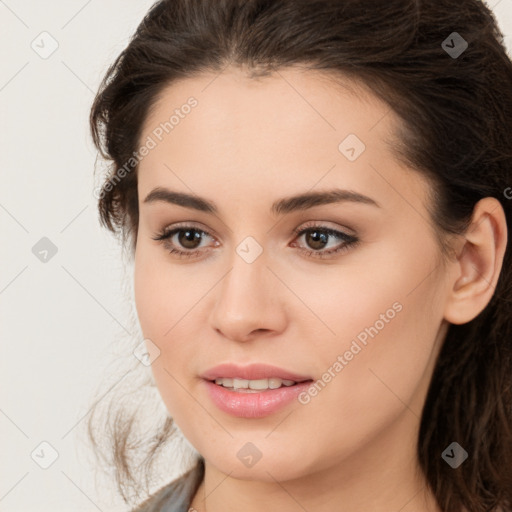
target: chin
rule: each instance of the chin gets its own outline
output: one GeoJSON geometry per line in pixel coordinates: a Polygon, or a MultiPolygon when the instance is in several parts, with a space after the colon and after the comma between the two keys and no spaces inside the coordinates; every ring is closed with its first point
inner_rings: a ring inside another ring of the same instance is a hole
{"type": "Polygon", "coordinates": [[[250,466],[250,462],[245,463],[238,457],[236,453],[232,455],[227,455],[225,451],[217,454],[205,454],[204,456],[207,462],[215,467],[219,471],[233,478],[240,480],[268,482],[273,483],[301,478],[314,471],[314,468],[309,464],[298,454],[296,449],[292,449],[289,455],[284,453],[279,455],[275,454],[267,456],[263,453],[260,459],[255,462],[250,466]]]}

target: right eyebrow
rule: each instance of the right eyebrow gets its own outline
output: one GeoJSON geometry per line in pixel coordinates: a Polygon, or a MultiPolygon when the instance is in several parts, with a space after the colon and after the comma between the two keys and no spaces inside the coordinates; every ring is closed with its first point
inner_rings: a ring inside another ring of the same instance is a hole
{"type": "Polygon", "coordinates": [[[193,195],[185,193],[173,191],[161,187],[157,187],[150,192],[144,200],[144,203],[159,202],[164,202],[181,206],[209,213],[217,213],[218,211],[216,206],[211,202],[206,199],[193,195]]]}

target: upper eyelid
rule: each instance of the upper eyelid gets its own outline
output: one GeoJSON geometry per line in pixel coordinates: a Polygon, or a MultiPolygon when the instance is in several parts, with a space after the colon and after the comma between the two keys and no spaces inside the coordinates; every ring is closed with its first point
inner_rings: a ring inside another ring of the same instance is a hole
{"type": "Polygon", "coordinates": [[[347,227],[331,227],[327,221],[309,221],[303,224],[293,230],[294,233],[298,234],[301,232],[311,229],[316,229],[336,232],[345,235],[349,237],[356,237],[356,234],[354,230],[347,227]]]}
{"type": "Polygon", "coordinates": [[[210,234],[212,234],[210,229],[203,227],[200,223],[196,223],[192,221],[188,222],[182,222],[184,223],[179,222],[170,224],[165,226],[158,231],[164,233],[168,233],[175,230],[190,228],[203,232],[210,234]]]}
{"type": "MultiPolygon", "coordinates": [[[[292,229],[292,232],[296,233],[308,229],[313,229],[317,228],[319,229],[337,231],[350,236],[350,234],[355,231],[347,227],[335,227],[331,226],[329,221],[322,221],[308,221],[299,225],[297,228],[292,229]]],[[[161,231],[163,233],[167,233],[176,230],[190,228],[203,232],[211,236],[215,236],[209,228],[204,227],[199,223],[197,224],[192,221],[191,222],[175,223],[164,227],[161,231]]]]}

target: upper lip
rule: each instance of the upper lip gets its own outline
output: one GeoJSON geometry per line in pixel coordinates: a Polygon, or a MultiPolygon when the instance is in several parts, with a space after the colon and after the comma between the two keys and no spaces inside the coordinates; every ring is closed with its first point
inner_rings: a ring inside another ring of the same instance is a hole
{"type": "Polygon", "coordinates": [[[211,368],[204,372],[200,377],[212,381],[218,378],[239,378],[249,380],[255,380],[276,377],[285,380],[291,380],[297,382],[312,380],[311,377],[302,375],[271,365],[259,363],[255,363],[244,366],[240,366],[232,363],[224,363],[211,368]]]}

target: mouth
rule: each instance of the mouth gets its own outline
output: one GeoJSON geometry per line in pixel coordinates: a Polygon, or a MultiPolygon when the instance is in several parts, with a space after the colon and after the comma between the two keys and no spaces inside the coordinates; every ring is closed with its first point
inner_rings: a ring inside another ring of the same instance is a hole
{"type": "Polygon", "coordinates": [[[307,391],[313,381],[312,379],[301,381],[294,381],[286,379],[274,378],[259,379],[255,380],[217,377],[213,380],[203,379],[205,390],[213,404],[220,410],[228,414],[239,418],[252,419],[262,418],[274,414],[288,406],[298,399],[299,395],[307,391]],[[255,387],[260,389],[253,389],[255,387]]]}
{"type": "Polygon", "coordinates": [[[304,375],[276,366],[263,363],[254,363],[244,366],[230,362],[226,362],[209,369],[201,375],[205,386],[205,390],[215,406],[225,413],[241,418],[262,418],[272,414],[292,404],[302,392],[306,391],[313,379],[308,375],[304,375]]]}

